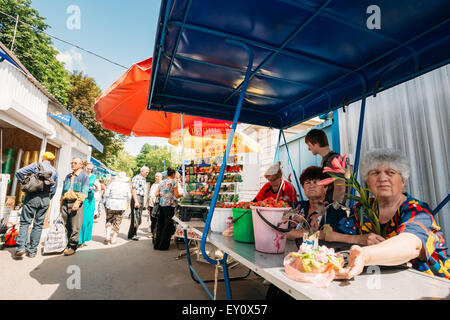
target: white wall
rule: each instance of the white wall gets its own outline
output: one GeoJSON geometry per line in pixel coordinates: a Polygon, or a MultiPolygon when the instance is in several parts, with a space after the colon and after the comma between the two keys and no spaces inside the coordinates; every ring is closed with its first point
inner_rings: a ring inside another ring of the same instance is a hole
{"type": "Polygon", "coordinates": [[[252,201],[261,188],[267,181],[264,177],[264,173],[270,165],[272,165],[274,160],[276,145],[277,145],[279,130],[260,127],[243,125],[240,129],[247,135],[259,143],[261,147],[261,153],[248,153],[244,155],[244,169],[242,175],[243,179],[243,183],[239,185],[239,201],[252,201]]]}
{"type": "Polygon", "coordinates": [[[0,109],[6,110],[10,108],[13,108],[20,112],[24,117],[32,120],[37,123],[46,123],[47,115],[48,99],[33,83],[32,84],[22,72],[7,62],[0,63],[0,109]]]}

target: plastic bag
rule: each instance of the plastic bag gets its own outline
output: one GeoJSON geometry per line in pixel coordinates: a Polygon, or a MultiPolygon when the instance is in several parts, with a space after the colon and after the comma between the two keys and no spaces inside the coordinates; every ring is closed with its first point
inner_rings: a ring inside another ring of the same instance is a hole
{"type": "Polygon", "coordinates": [[[58,217],[51,227],[44,242],[43,251],[44,254],[53,253],[57,253],[61,252],[66,249],[68,241],[66,228],[63,221],[62,221],[61,217],[58,217]]]}
{"type": "Polygon", "coordinates": [[[283,262],[286,276],[292,280],[300,282],[312,283],[315,287],[324,288],[328,287],[331,282],[335,279],[338,272],[339,272],[333,264],[329,263],[323,266],[322,268],[314,270],[311,272],[303,272],[302,262],[302,258],[296,257],[297,253],[291,252],[285,257],[283,262]]]}
{"type": "Polygon", "coordinates": [[[234,236],[234,229],[232,224],[231,226],[230,226],[224,231],[223,231],[222,235],[227,237],[234,236]]]}

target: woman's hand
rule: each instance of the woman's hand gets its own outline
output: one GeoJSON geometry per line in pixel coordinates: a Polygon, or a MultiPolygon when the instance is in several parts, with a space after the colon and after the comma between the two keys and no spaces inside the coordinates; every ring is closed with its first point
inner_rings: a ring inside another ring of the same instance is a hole
{"type": "Polygon", "coordinates": [[[73,205],[71,209],[71,211],[78,211],[79,207],[79,203],[76,201],[73,205]]]}
{"type": "Polygon", "coordinates": [[[343,272],[339,273],[337,276],[338,279],[350,279],[362,273],[364,269],[365,265],[365,262],[364,249],[359,246],[355,245],[353,245],[350,249],[350,254],[347,268],[345,268],[343,272]]]}
{"type": "Polygon", "coordinates": [[[360,240],[358,243],[362,245],[372,245],[377,244],[386,240],[386,239],[381,236],[374,233],[367,233],[369,234],[364,234],[360,235],[360,240]]]}
{"type": "Polygon", "coordinates": [[[326,200],[325,202],[323,202],[322,201],[318,203],[314,215],[313,213],[310,217],[311,224],[310,224],[312,228],[316,230],[320,229],[320,224],[321,220],[325,214],[326,212],[325,204],[326,205],[327,204],[326,200]]]}
{"type": "Polygon", "coordinates": [[[323,216],[318,213],[316,214],[311,215],[310,219],[311,223],[311,228],[317,230],[320,228],[320,222],[322,217],[323,216]]]}

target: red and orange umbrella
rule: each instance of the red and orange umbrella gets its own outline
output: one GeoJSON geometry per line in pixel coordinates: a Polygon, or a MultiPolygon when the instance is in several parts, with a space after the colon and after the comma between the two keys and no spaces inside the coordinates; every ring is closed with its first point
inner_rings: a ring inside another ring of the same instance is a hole
{"type": "MultiPolygon", "coordinates": [[[[103,128],[126,135],[140,137],[146,136],[151,137],[161,137],[170,138],[173,131],[180,129],[181,123],[181,114],[169,113],[158,111],[147,110],[147,101],[149,90],[149,85],[151,74],[152,58],[150,58],[135,64],[131,67],[105,91],[97,97],[94,107],[96,120],[101,122],[103,128]]],[[[185,115],[183,115],[183,127],[188,128],[192,135],[196,135],[194,131],[201,127],[201,132],[208,128],[229,128],[230,122],[216,119],[207,118],[185,115]]]]}

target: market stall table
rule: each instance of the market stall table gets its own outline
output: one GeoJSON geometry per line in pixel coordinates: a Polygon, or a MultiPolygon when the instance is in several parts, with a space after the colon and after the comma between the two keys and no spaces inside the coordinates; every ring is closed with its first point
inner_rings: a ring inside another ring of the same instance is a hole
{"type": "Polygon", "coordinates": [[[296,299],[329,299],[333,300],[344,299],[356,300],[373,299],[387,300],[408,299],[450,299],[450,281],[422,273],[411,268],[395,267],[380,267],[368,267],[365,272],[351,280],[338,280],[331,283],[328,288],[317,288],[311,284],[293,281],[286,277],[283,265],[283,259],[290,251],[298,251],[295,242],[288,239],[285,254],[266,254],[255,250],[254,244],[238,242],[231,237],[226,237],[216,233],[209,233],[208,241],[227,254],[296,299]],[[380,270],[379,274],[374,270],[380,270]]]}
{"type": "MultiPolygon", "coordinates": [[[[212,299],[215,299],[207,287],[206,289],[205,283],[211,282],[224,281],[224,279],[218,279],[217,276],[217,272],[215,279],[207,280],[202,280],[193,267],[191,262],[190,255],[191,251],[189,248],[189,241],[193,239],[196,243],[196,247],[194,249],[197,253],[197,257],[199,257],[201,251],[199,242],[202,237],[202,230],[205,224],[203,221],[195,220],[190,221],[186,222],[181,220],[177,217],[175,215],[172,219],[182,228],[183,232],[183,237],[185,242],[186,248],[186,252],[184,253],[187,257],[188,266],[190,271],[191,276],[193,280],[201,284],[205,289],[205,290],[212,299]],[[189,233],[192,236],[188,236],[189,233]]],[[[225,279],[225,271],[228,275],[228,268],[233,268],[240,263],[236,261],[230,256],[231,259],[227,259],[230,264],[227,264],[225,269],[221,266],[217,265],[222,272],[224,272],[224,277],[225,279]]],[[[235,280],[239,280],[247,278],[250,274],[251,270],[249,269],[248,273],[243,276],[228,278],[229,281],[235,280]]],[[[212,244],[212,251],[214,251],[214,256],[216,253],[216,247],[212,244]]],[[[182,256],[179,254],[178,258],[182,256]]],[[[177,234],[174,236],[179,237],[177,234]]]]}
{"type": "Polygon", "coordinates": [[[179,253],[176,259],[180,259],[183,256],[188,254],[195,253],[197,254],[197,260],[199,260],[199,242],[201,239],[202,230],[205,224],[201,219],[193,219],[189,221],[189,225],[178,218],[178,217],[174,216],[173,219],[178,225],[175,234],[175,238],[184,239],[184,230],[188,231],[187,232],[186,237],[187,235],[188,247],[191,243],[195,243],[195,247],[187,249],[188,248],[179,249],[179,253]],[[193,228],[189,227],[192,226],[193,228]]]}
{"type": "MultiPolygon", "coordinates": [[[[177,212],[178,210],[180,220],[183,221],[189,221],[193,219],[193,218],[197,218],[202,219],[203,223],[206,218],[209,208],[209,206],[204,205],[200,205],[184,204],[180,203],[179,202],[177,212]]],[[[201,239],[201,234],[200,237],[201,239]]]]}
{"type": "MultiPolygon", "coordinates": [[[[185,255],[190,255],[191,253],[195,253],[197,257],[197,261],[206,262],[206,260],[202,259],[201,254],[200,243],[205,222],[202,219],[194,218],[189,221],[183,221],[174,215],[173,220],[178,224],[178,228],[176,230],[175,237],[183,239],[185,238],[184,234],[184,230],[186,230],[186,239],[188,243],[188,246],[182,250],[180,252],[177,258],[178,259],[185,255]],[[187,249],[192,242],[196,245],[193,248],[187,249]]],[[[228,266],[230,269],[238,265],[239,263],[235,261],[231,261],[235,259],[229,259],[231,263],[228,266]]],[[[217,248],[215,246],[209,245],[208,251],[210,251],[216,255],[217,248]]],[[[198,207],[199,206],[191,205],[194,207],[198,207]]]]}

